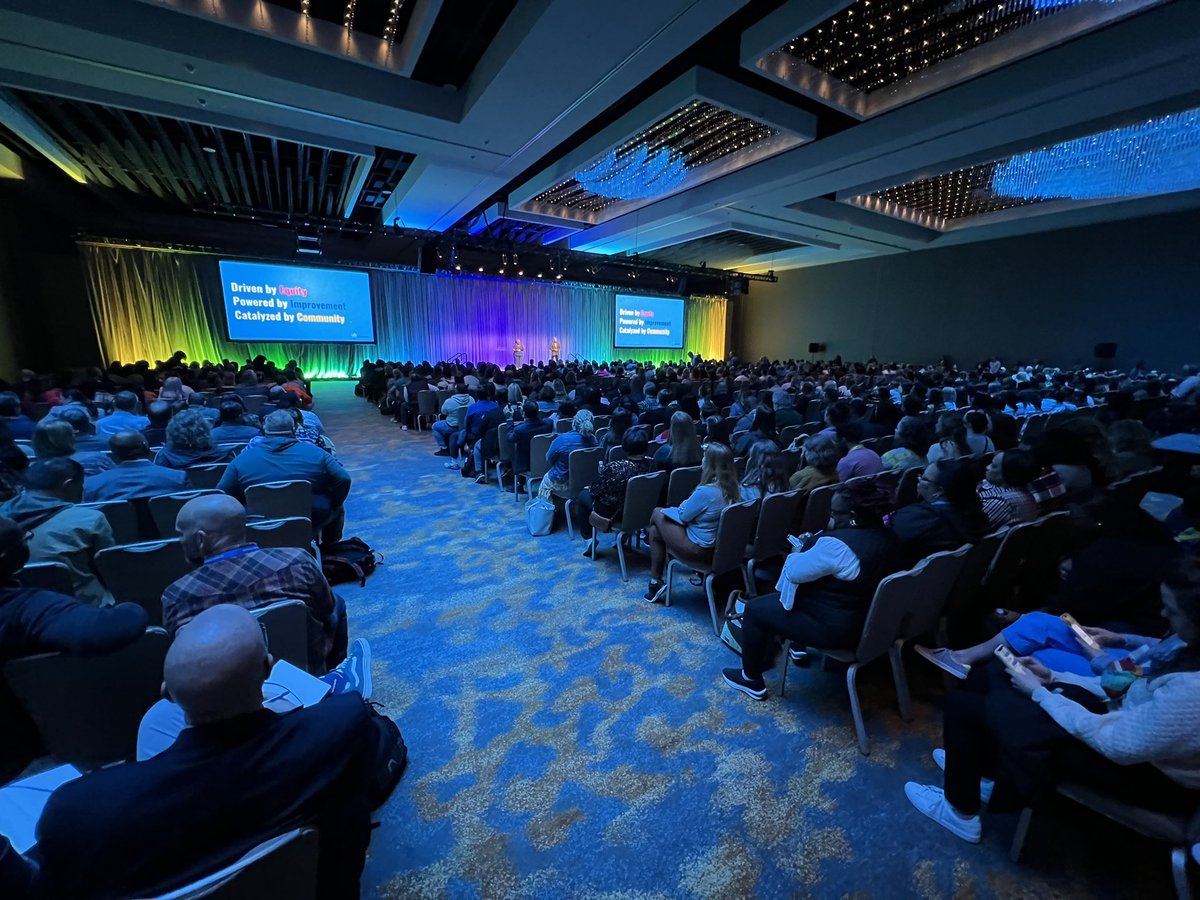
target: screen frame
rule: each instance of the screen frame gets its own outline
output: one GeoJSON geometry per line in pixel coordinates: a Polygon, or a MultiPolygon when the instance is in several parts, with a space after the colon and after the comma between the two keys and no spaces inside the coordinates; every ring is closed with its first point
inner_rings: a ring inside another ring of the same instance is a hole
{"type": "Polygon", "coordinates": [[[374,298],[371,292],[370,270],[366,268],[326,265],[309,265],[293,261],[271,260],[252,258],[224,257],[219,256],[216,260],[217,277],[217,289],[220,300],[219,306],[224,322],[224,332],[228,343],[243,344],[249,346],[265,344],[310,344],[359,346],[376,344],[377,325],[374,298]],[[372,335],[371,340],[306,340],[296,339],[280,340],[235,338],[231,335],[230,328],[229,311],[226,300],[224,281],[220,266],[221,262],[226,262],[343,272],[353,272],[366,275],[368,279],[367,285],[372,335]]]}
{"type": "Polygon", "coordinates": [[[612,314],[613,318],[612,323],[613,347],[620,350],[685,350],[687,343],[687,298],[676,295],[660,295],[644,293],[615,292],[613,301],[612,314]],[[682,314],[680,322],[680,338],[678,346],[670,346],[624,345],[617,342],[619,337],[617,305],[624,298],[642,298],[650,300],[670,300],[679,301],[682,305],[682,314]]]}

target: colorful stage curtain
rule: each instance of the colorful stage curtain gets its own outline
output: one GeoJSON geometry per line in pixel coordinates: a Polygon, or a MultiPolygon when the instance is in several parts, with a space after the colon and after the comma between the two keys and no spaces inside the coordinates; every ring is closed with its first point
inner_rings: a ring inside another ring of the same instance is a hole
{"type": "Polygon", "coordinates": [[[575,284],[546,284],[377,269],[369,269],[377,336],[376,344],[238,343],[227,341],[216,256],[81,243],[88,279],[90,301],[100,345],[107,361],[161,360],[180,348],[193,360],[248,359],[260,354],[280,364],[295,358],[310,377],[337,378],[356,375],[363,359],[435,361],[461,354],[464,361],[510,362],[514,338],[521,337],[528,362],[548,358],[551,338],[558,337],[564,360],[572,355],[594,360],[629,359],[659,362],[683,358],[689,350],[708,358],[724,357],[727,301],[722,297],[692,297],[686,303],[684,350],[634,350],[613,348],[613,289],[575,284]]]}

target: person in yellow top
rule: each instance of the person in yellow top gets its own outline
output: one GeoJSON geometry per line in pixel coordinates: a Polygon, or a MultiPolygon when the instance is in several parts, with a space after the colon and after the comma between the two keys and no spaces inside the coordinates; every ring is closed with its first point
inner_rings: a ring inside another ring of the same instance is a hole
{"type": "Polygon", "coordinates": [[[513,350],[512,349],[513,355],[514,363],[517,368],[521,368],[525,351],[521,339],[517,338],[514,343],[513,350]]]}
{"type": "Polygon", "coordinates": [[[557,361],[559,358],[561,350],[561,346],[557,337],[553,337],[550,346],[550,356],[551,360],[557,361]]]}

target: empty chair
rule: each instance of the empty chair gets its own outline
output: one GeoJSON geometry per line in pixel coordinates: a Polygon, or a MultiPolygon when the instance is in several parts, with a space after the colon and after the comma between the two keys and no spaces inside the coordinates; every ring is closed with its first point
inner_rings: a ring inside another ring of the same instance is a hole
{"type": "Polygon", "coordinates": [[[95,555],[94,564],[98,575],[118,602],[137,602],[145,608],[152,624],[162,623],[162,593],[175,581],[193,568],[186,558],[178,538],[105,548],[95,555]]]}
{"type": "Polygon", "coordinates": [[[783,447],[788,447],[796,437],[802,433],[802,425],[794,425],[783,428],[780,433],[780,442],[783,447]]]}
{"type": "Polygon", "coordinates": [[[188,480],[192,487],[196,489],[215,489],[227,467],[227,462],[210,464],[190,466],[186,469],[188,480]]]}
{"type": "Polygon", "coordinates": [[[301,599],[279,601],[250,611],[266,630],[270,653],[276,659],[282,659],[305,671],[322,673],[324,669],[324,659],[309,659],[309,629],[320,629],[320,625],[311,617],[307,606],[301,599]]]}
{"type": "Polygon", "coordinates": [[[435,391],[426,390],[418,392],[417,399],[418,412],[416,419],[417,428],[420,430],[431,425],[438,418],[440,407],[438,395],[435,391]]]}
{"type": "Polygon", "coordinates": [[[574,535],[571,514],[571,503],[595,480],[599,473],[599,466],[603,460],[605,451],[600,447],[574,449],[568,456],[568,486],[565,493],[554,492],[556,496],[566,500],[566,513],[569,539],[574,540],[574,535]]]}
{"type": "MultiPolygon", "coordinates": [[[[626,483],[625,497],[621,517],[610,521],[602,519],[593,513],[590,520],[596,533],[614,533],[616,537],[615,543],[623,580],[628,581],[625,553],[625,546],[643,530],[649,527],[651,515],[657,506],[667,482],[667,475],[664,471],[630,477],[626,483]]],[[[598,539],[592,546],[592,559],[595,560],[598,539]]]]}
{"type": "Polygon", "coordinates": [[[730,505],[722,511],[711,558],[708,562],[691,562],[672,557],[668,562],[664,576],[666,585],[665,602],[666,607],[671,606],[673,574],[677,567],[704,575],[704,585],[709,605],[714,634],[720,636],[720,618],[717,609],[713,584],[716,578],[741,569],[746,546],[749,541],[756,522],[758,505],[758,499],[730,505]]]}
{"type": "Polygon", "coordinates": [[[1156,490],[1162,481],[1163,467],[1154,467],[1153,468],[1132,474],[1109,485],[1106,490],[1114,497],[1130,505],[1138,505],[1148,491],[1156,490]]]}
{"type": "Polygon", "coordinates": [[[316,556],[316,548],[312,536],[311,521],[306,517],[287,517],[289,518],[252,521],[247,523],[247,537],[261,548],[294,548],[307,550],[316,556]]]}
{"type": "MultiPolygon", "coordinates": [[[[906,642],[935,629],[951,590],[969,551],[968,545],[951,552],[940,552],[927,557],[911,570],[890,575],[880,581],[868,612],[862,636],[854,650],[813,647],[805,648],[848,665],[846,680],[860,753],[868,756],[870,750],[857,690],[857,673],[863,666],[885,655],[890,657],[901,717],[907,721],[911,718],[911,705],[902,655],[903,646],[906,642]]],[[[789,654],[784,653],[781,695],[785,691],[789,654]]]]}
{"type": "Polygon", "coordinates": [[[165,630],[153,626],[130,645],[110,654],[88,657],[51,653],[12,660],[4,666],[5,679],[36,725],[45,748],[56,761],[88,769],[133,757],[139,724],[143,715],[160,697],[164,661],[169,642],[165,630]]]}
{"type": "MultiPolygon", "coordinates": [[[[103,514],[113,532],[114,539],[117,544],[135,543],[143,539],[144,530],[134,501],[124,500],[111,500],[78,504],[81,506],[95,509],[103,514]]],[[[148,528],[153,525],[153,519],[144,527],[148,528]]]]}
{"type": "Polygon", "coordinates": [[[530,443],[530,468],[528,472],[520,473],[517,477],[517,482],[514,486],[514,502],[519,499],[520,491],[520,480],[524,478],[524,484],[531,500],[534,495],[536,487],[550,469],[550,465],[546,458],[548,450],[556,435],[552,433],[533,436],[530,443]]]}
{"type": "Polygon", "coordinates": [[[183,492],[174,493],[151,498],[149,502],[150,511],[159,536],[164,539],[173,537],[176,533],[176,520],[179,512],[185,504],[196,497],[219,493],[214,489],[202,489],[183,492]]]}
{"type": "Polygon", "coordinates": [[[64,563],[54,562],[27,563],[17,574],[16,578],[22,588],[33,588],[52,591],[74,597],[74,587],[70,571],[64,563]]]}
{"type": "Polygon", "coordinates": [[[554,433],[558,434],[567,433],[571,431],[573,427],[573,419],[569,418],[560,418],[555,422],[554,429],[554,433]]]}
{"type": "Polygon", "coordinates": [[[267,402],[267,397],[263,395],[251,395],[242,397],[244,407],[248,413],[256,415],[260,413],[267,402]]]}
{"type": "Polygon", "coordinates": [[[677,507],[692,494],[699,485],[702,474],[702,465],[678,468],[671,472],[668,485],[666,506],[671,507],[677,507]]]}
{"type": "Polygon", "coordinates": [[[1032,522],[1022,523],[1009,528],[983,580],[984,593],[980,602],[1023,612],[1033,607],[1052,592],[1059,581],[1059,564],[1067,552],[1072,532],[1070,514],[1064,511],[1054,513],[1032,522]]]}
{"type": "Polygon", "coordinates": [[[816,488],[808,493],[800,528],[801,532],[808,533],[816,533],[826,529],[830,518],[833,494],[839,488],[837,483],[816,488]]]}
{"type": "MultiPolygon", "coordinates": [[[[503,464],[507,462],[510,472],[514,462],[515,444],[506,438],[506,425],[500,425],[501,432],[498,436],[498,453],[497,457],[498,467],[497,487],[503,490],[503,464]]],[[[487,463],[485,459],[485,476],[487,463]]]]}
{"type": "Polygon", "coordinates": [[[746,561],[744,572],[748,596],[756,595],[754,571],[757,564],[790,552],[790,545],[787,540],[788,533],[795,522],[799,505],[802,498],[799,490],[766,495],[762,500],[757,525],[753,533],[753,540],[746,548],[745,555],[746,561]]]}
{"type": "Polygon", "coordinates": [[[261,516],[266,519],[277,519],[297,517],[309,518],[312,514],[312,487],[308,481],[277,481],[250,486],[245,489],[246,507],[248,515],[261,516]]]}
{"type": "Polygon", "coordinates": [[[285,897],[291,900],[317,900],[317,881],[318,835],[315,829],[303,827],[263,842],[236,861],[214,873],[168,893],[156,894],[151,900],[257,900],[266,897],[285,897]]]}

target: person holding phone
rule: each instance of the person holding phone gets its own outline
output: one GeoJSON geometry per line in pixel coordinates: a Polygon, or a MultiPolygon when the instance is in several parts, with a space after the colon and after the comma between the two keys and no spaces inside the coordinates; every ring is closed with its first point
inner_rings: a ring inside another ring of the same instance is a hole
{"type": "MultiPolygon", "coordinates": [[[[1200,560],[1188,559],[1166,577],[1161,588],[1163,611],[1176,639],[1157,642],[1139,661],[1117,660],[1100,675],[1088,677],[1052,669],[1030,656],[1012,657],[1019,665],[992,663],[973,667],[963,689],[948,695],[944,721],[944,749],[934,750],[934,761],[945,770],[944,788],[912,782],[905,784],[905,795],[918,810],[960,838],[976,844],[981,839],[981,804],[988,801],[989,811],[1009,811],[1034,804],[1061,779],[1093,787],[1118,800],[1166,814],[1194,811],[1200,792],[1200,560]]],[[[1088,632],[1103,646],[1108,633],[1088,632]]]]}

